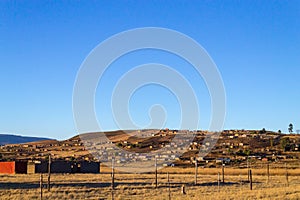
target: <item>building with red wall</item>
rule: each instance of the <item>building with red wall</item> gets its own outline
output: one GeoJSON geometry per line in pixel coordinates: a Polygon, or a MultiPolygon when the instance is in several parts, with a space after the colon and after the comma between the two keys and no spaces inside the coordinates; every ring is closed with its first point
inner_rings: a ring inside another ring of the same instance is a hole
{"type": "Polygon", "coordinates": [[[26,174],[27,172],[27,162],[13,161],[11,162],[0,162],[0,174],[26,174]]]}

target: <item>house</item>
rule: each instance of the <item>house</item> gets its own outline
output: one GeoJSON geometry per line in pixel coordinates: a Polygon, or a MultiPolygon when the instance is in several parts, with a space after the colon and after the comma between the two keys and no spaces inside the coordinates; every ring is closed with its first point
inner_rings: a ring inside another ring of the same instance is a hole
{"type": "Polygon", "coordinates": [[[77,165],[78,169],[78,173],[100,173],[100,162],[96,162],[80,161],[82,162],[78,162],[77,165]]]}
{"type": "MultiPolygon", "coordinates": [[[[51,161],[51,173],[100,173],[100,162],[81,161],[77,162],[73,161],[68,161],[59,160],[55,161],[51,161]]],[[[27,173],[31,174],[36,173],[47,173],[48,171],[48,162],[46,161],[36,161],[34,162],[28,162],[27,173]]]]}
{"type": "Polygon", "coordinates": [[[10,162],[0,162],[0,174],[26,174],[27,172],[27,163],[25,162],[17,161],[14,161],[10,162]]]}
{"type": "MultiPolygon", "coordinates": [[[[70,173],[74,172],[71,170],[77,170],[72,166],[72,162],[66,161],[52,161],[51,166],[51,173],[70,173]]],[[[48,171],[48,163],[47,161],[44,161],[40,162],[32,162],[28,163],[28,173],[47,173],[48,171]]]]}
{"type": "Polygon", "coordinates": [[[224,164],[222,163],[229,164],[231,162],[230,158],[217,158],[216,160],[216,164],[224,164]]]}

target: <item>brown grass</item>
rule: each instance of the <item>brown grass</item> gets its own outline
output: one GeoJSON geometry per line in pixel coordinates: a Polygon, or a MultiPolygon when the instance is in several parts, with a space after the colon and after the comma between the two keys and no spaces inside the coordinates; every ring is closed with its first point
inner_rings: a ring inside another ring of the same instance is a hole
{"type": "MultiPolygon", "coordinates": [[[[253,169],[253,189],[251,192],[247,181],[247,174],[244,169],[240,170],[229,168],[225,169],[225,184],[221,184],[220,191],[218,191],[217,180],[217,174],[220,169],[199,169],[198,183],[197,187],[193,185],[194,179],[194,169],[190,168],[186,169],[173,168],[169,168],[168,173],[170,171],[171,199],[268,199],[300,199],[300,179],[298,175],[299,169],[295,170],[289,178],[289,186],[287,186],[285,176],[281,175],[283,169],[276,171],[271,171],[271,175],[269,183],[267,183],[267,177],[262,173],[264,169],[253,169]],[[186,186],[187,195],[181,195],[180,189],[182,185],[186,186]]],[[[109,173],[105,174],[53,174],[51,178],[53,186],[50,192],[44,191],[44,199],[103,199],[111,199],[111,178],[109,173]]],[[[154,174],[115,174],[116,189],[114,192],[114,199],[148,199],[155,200],[168,199],[168,186],[166,173],[167,169],[163,169],[158,176],[159,186],[156,190],[154,183],[155,183],[154,174]]],[[[6,200],[23,199],[21,200],[32,199],[39,199],[39,173],[32,175],[0,175],[0,199],[6,200]]],[[[46,181],[46,175],[44,175],[44,181],[46,181]]]]}
{"type": "MultiPolygon", "coordinates": [[[[159,169],[158,173],[166,174],[167,172],[173,174],[193,174],[195,173],[195,169],[190,167],[188,168],[176,167],[164,167],[166,168],[159,169]]],[[[237,168],[227,167],[226,165],[225,170],[227,175],[233,175],[237,176],[242,175],[247,175],[248,173],[248,169],[246,168],[237,168]]],[[[201,175],[212,175],[219,174],[217,173],[222,171],[221,166],[220,166],[216,168],[203,168],[199,167],[197,172],[201,175]]],[[[286,174],[286,170],[284,167],[280,168],[276,167],[276,168],[271,165],[269,168],[269,172],[271,176],[283,176],[286,174]]],[[[300,176],[300,166],[288,166],[288,174],[291,176],[300,176]]],[[[252,169],[253,174],[265,176],[267,175],[267,170],[265,165],[264,167],[266,168],[257,167],[252,169]]],[[[101,165],[101,173],[111,173],[111,168],[101,165]]],[[[120,171],[116,170],[118,174],[119,173],[123,173],[120,171]]]]}

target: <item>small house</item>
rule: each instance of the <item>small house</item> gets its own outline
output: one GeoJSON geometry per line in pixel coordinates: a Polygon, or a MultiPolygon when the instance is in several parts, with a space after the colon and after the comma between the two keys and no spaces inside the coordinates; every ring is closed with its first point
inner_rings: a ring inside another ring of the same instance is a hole
{"type": "Polygon", "coordinates": [[[11,162],[0,162],[0,174],[26,174],[27,172],[27,162],[17,161],[13,161],[11,162]]]}
{"type": "MultiPolygon", "coordinates": [[[[52,161],[51,164],[50,169],[51,167],[51,173],[100,173],[100,162],[81,161],[77,162],[73,161],[68,161],[59,160],[55,161],[52,161]]],[[[47,173],[48,171],[48,163],[47,161],[39,162],[41,161],[37,161],[35,162],[29,162],[28,165],[28,170],[27,172],[32,174],[35,173],[47,173]]]]}

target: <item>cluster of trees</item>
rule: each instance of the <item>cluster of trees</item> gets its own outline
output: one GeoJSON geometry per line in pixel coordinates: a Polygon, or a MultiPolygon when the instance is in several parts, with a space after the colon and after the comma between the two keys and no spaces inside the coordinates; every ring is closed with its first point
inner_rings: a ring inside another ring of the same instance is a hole
{"type": "MultiPolygon", "coordinates": [[[[293,129],[294,127],[292,123],[290,123],[288,129],[288,130],[290,134],[293,133],[293,129]]],[[[300,130],[296,130],[296,133],[299,134],[300,134],[300,130]]]]}
{"type": "MultiPolygon", "coordinates": [[[[288,131],[291,135],[293,132],[294,127],[292,123],[290,123],[288,127],[288,131]]],[[[299,134],[300,134],[300,130],[296,130],[296,133],[299,134]]],[[[278,133],[282,133],[282,131],[280,130],[278,130],[278,133]]]]}
{"type": "Polygon", "coordinates": [[[290,150],[290,139],[288,138],[284,138],[280,140],[280,144],[282,149],[284,149],[284,151],[286,151],[290,150]]]}
{"type": "MultiPolygon", "coordinates": [[[[287,138],[284,138],[280,140],[280,144],[282,148],[286,151],[289,151],[292,147],[292,145],[290,140],[287,136],[287,138]]],[[[290,123],[288,127],[288,131],[291,135],[293,132],[294,127],[292,123],[290,123]]],[[[300,132],[300,130],[296,130],[297,134],[299,134],[300,132]]]]}

